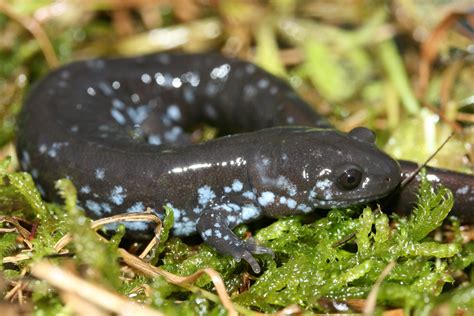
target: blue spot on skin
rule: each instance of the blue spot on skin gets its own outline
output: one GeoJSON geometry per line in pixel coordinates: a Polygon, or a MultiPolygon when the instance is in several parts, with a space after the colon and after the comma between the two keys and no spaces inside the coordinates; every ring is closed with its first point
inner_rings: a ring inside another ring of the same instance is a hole
{"type": "Polygon", "coordinates": [[[204,205],[205,205],[211,200],[215,198],[216,196],[214,192],[211,188],[211,187],[206,185],[198,189],[198,200],[199,204],[204,205]]]}
{"type": "Polygon", "coordinates": [[[81,187],[80,192],[85,194],[89,194],[91,191],[91,189],[89,185],[84,185],[86,186],[81,187]]]}
{"type": "Polygon", "coordinates": [[[143,203],[141,202],[137,202],[127,209],[127,212],[130,213],[138,213],[143,212],[145,211],[145,207],[143,203]]]}
{"type": "Polygon", "coordinates": [[[148,143],[152,145],[160,145],[162,143],[161,138],[159,135],[149,135],[148,138],[148,143]]]}
{"type": "Polygon", "coordinates": [[[179,121],[181,118],[181,112],[178,106],[173,104],[168,107],[167,112],[168,117],[169,117],[174,121],[179,121]]]}
{"type": "Polygon", "coordinates": [[[100,216],[104,215],[102,213],[102,209],[100,205],[96,202],[91,200],[87,200],[86,203],[86,208],[95,213],[96,215],[100,216]]]}
{"type": "Polygon", "coordinates": [[[246,204],[248,205],[243,206],[241,215],[243,220],[246,221],[250,219],[256,218],[260,216],[261,214],[260,210],[258,208],[251,204],[246,204]]]}
{"type": "Polygon", "coordinates": [[[101,180],[103,180],[105,176],[105,169],[101,168],[99,168],[95,170],[95,175],[96,179],[101,180]]]}
{"type": "Polygon", "coordinates": [[[110,204],[104,202],[100,204],[102,208],[105,213],[110,213],[112,212],[112,208],[111,208],[110,204]]]}
{"type": "Polygon", "coordinates": [[[232,184],[232,190],[235,192],[239,192],[243,189],[243,185],[241,181],[237,180],[233,180],[235,181],[232,184]]]}
{"type": "Polygon", "coordinates": [[[254,200],[256,196],[255,195],[254,193],[250,191],[247,191],[243,193],[242,196],[249,199],[254,200]]]}
{"type": "Polygon", "coordinates": [[[126,120],[122,113],[117,110],[114,108],[110,110],[110,112],[112,116],[118,124],[123,125],[126,123],[126,120]]]}
{"type": "Polygon", "coordinates": [[[224,186],[224,191],[225,193],[229,193],[233,190],[229,187],[227,186],[225,188],[224,186]]]}
{"type": "Polygon", "coordinates": [[[308,206],[305,204],[300,204],[297,206],[297,210],[299,210],[303,212],[304,213],[308,213],[312,211],[312,208],[308,206]]]}
{"type": "Polygon", "coordinates": [[[118,205],[122,205],[126,196],[124,188],[121,186],[115,186],[112,191],[110,196],[110,200],[115,204],[118,205]]]}
{"type": "Polygon", "coordinates": [[[297,203],[295,200],[290,198],[290,199],[287,200],[287,206],[292,209],[294,209],[296,207],[297,203]]]}
{"type": "Polygon", "coordinates": [[[264,191],[258,199],[259,204],[264,207],[265,207],[273,203],[274,203],[275,196],[274,193],[267,191],[265,193],[264,191]]]}

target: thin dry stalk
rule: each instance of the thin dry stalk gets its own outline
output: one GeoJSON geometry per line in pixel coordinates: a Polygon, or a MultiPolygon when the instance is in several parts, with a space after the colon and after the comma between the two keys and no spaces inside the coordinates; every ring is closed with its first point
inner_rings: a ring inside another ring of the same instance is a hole
{"type": "Polygon", "coordinates": [[[377,280],[374,284],[366,300],[363,312],[365,316],[375,315],[374,314],[376,305],[377,297],[381,284],[383,281],[390,273],[397,263],[393,261],[386,266],[379,276],[377,280]]]}
{"type": "Polygon", "coordinates": [[[55,68],[59,66],[59,61],[52,45],[46,33],[42,27],[40,23],[33,18],[28,16],[19,14],[8,4],[3,1],[0,1],[0,12],[1,12],[10,18],[16,21],[20,24],[32,34],[38,42],[38,44],[40,47],[50,68],[55,68]]]}
{"type": "Polygon", "coordinates": [[[183,285],[192,283],[204,274],[207,274],[211,279],[215,287],[222,304],[228,311],[229,315],[236,316],[237,312],[234,307],[227,292],[226,291],[224,283],[219,273],[212,269],[208,268],[199,270],[188,276],[179,276],[168,272],[145,262],[139,258],[132,255],[125,250],[119,248],[118,251],[125,263],[136,269],[143,274],[154,277],[158,276],[162,276],[169,282],[178,285],[183,285]]]}
{"type": "Polygon", "coordinates": [[[31,267],[31,274],[37,278],[45,281],[62,291],[64,291],[76,296],[88,302],[90,302],[108,311],[116,313],[119,315],[134,315],[157,316],[162,316],[163,314],[157,311],[147,307],[138,305],[136,302],[129,301],[128,299],[92,283],[88,282],[68,271],[52,264],[47,261],[41,261],[31,267]]]}

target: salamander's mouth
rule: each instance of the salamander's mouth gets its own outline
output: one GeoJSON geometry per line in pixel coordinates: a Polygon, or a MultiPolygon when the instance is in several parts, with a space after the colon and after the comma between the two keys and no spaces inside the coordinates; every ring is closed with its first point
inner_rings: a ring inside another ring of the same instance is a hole
{"type": "Polygon", "coordinates": [[[313,199],[313,203],[316,208],[328,209],[333,208],[347,207],[359,205],[379,200],[385,197],[391,193],[387,192],[382,194],[369,196],[367,197],[350,198],[342,200],[329,199],[319,198],[313,199]]]}

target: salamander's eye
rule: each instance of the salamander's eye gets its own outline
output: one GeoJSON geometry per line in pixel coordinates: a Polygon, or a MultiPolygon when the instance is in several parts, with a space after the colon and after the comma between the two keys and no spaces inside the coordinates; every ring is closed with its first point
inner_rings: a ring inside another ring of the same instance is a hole
{"type": "Polygon", "coordinates": [[[358,169],[352,168],[351,168],[344,170],[344,171],[339,177],[337,180],[338,183],[341,188],[347,190],[351,190],[357,187],[361,181],[362,177],[362,173],[358,169]]]}

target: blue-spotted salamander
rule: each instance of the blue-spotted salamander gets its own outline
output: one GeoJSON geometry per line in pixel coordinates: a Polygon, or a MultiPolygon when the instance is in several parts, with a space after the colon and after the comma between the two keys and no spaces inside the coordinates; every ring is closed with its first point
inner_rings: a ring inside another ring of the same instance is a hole
{"type": "MultiPolygon", "coordinates": [[[[328,122],[312,110],[286,83],[250,63],[213,54],[157,54],[135,58],[101,59],[75,62],[52,72],[34,87],[23,107],[19,122],[17,145],[21,167],[31,173],[43,195],[51,199],[56,197],[54,181],[68,176],[78,188],[79,204],[93,219],[126,212],[143,212],[148,207],[162,217],[164,205],[173,210],[175,221],[173,229],[175,235],[186,236],[197,232],[208,243],[219,251],[247,261],[256,273],[261,269],[252,254],[271,253],[270,249],[257,245],[251,240],[243,241],[231,231],[236,225],[253,221],[263,216],[277,217],[293,214],[303,214],[319,208],[343,207],[377,200],[392,192],[400,183],[402,174],[399,164],[374,146],[375,135],[366,128],[357,128],[346,134],[332,129],[328,122]],[[194,144],[188,132],[202,121],[216,126],[224,133],[232,135],[201,143],[194,144]]],[[[474,196],[474,177],[431,168],[430,175],[435,180],[441,171],[441,179],[455,179],[449,185],[455,192],[461,210],[474,196]]],[[[402,194],[400,203],[412,203],[414,188],[402,194]]],[[[126,223],[130,229],[138,231],[147,229],[146,223],[126,223]]],[[[416,168],[412,162],[401,162],[404,172],[416,168]]]]}

